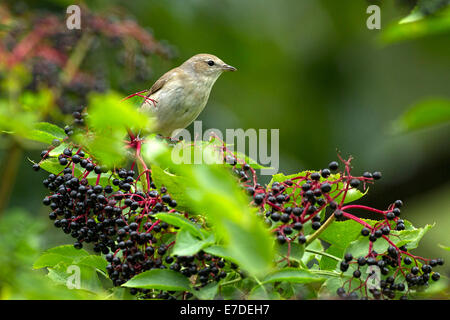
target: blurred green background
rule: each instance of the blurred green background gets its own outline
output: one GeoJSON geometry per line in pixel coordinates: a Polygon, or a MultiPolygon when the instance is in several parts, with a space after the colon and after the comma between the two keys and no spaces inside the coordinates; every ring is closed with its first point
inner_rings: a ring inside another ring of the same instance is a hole
{"type": "MultiPolygon", "coordinates": [[[[409,14],[418,1],[382,1],[216,0],[167,0],[99,1],[84,2],[93,11],[102,14],[113,13],[135,18],[140,25],[152,31],[155,38],[171,49],[169,58],[152,55],[148,79],[125,83],[116,65],[116,54],[99,45],[87,53],[87,62],[101,70],[107,86],[126,95],[149,88],[158,77],[196,53],[213,53],[238,69],[237,73],[223,75],[214,88],[207,107],[200,116],[204,128],[280,129],[280,172],[288,174],[307,169],[320,169],[336,158],[337,151],[354,157],[354,172],[381,171],[384,178],[375,184],[360,202],[384,209],[397,198],[405,202],[404,217],[417,226],[435,223],[435,227],[426,235],[416,253],[428,257],[443,257],[450,263],[450,254],[437,245],[450,246],[450,191],[449,148],[450,128],[444,116],[436,115],[438,124],[410,131],[401,116],[413,106],[422,103],[427,111],[429,100],[438,98],[447,111],[450,98],[450,26],[447,1],[419,1],[428,5],[422,14],[434,13],[408,27],[397,23],[409,14]],[[371,4],[378,4],[381,8],[381,30],[368,30],[366,8],[371,4]],[[439,16],[446,9],[447,15],[439,16]]],[[[27,212],[39,227],[33,242],[42,249],[69,242],[67,238],[54,230],[41,203],[45,189],[40,185],[45,173],[32,171],[27,157],[37,160],[42,146],[28,145],[11,161],[10,138],[4,134],[0,139],[1,179],[7,179],[11,195],[0,217],[4,221],[19,210],[27,212]],[[10,167],[11,163],[18,164],[17,177],[10,167]]],[[[18,10],[26,11],[41,10],[64,15],[65,9],[72,1],[5,1],[18,10]]],[[[30,257],[37,252],[30,249],[30,257]]],[[[18,223],[13,221],[11,229],[18,223]]]]}

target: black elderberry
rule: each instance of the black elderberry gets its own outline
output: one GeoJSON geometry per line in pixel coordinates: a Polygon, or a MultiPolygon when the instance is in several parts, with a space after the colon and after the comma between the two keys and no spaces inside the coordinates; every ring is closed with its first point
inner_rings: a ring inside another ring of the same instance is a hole
{"type": "Polygon", "coordinates": [[[405,225],[402,223],[398,223],[396,226],[396,230],[400,231],[405,230],[405,225]]]}
{"type": "Polygon", "coordinates": [[[300,222],[296,222],[295,224],[294,222],[293,229],[297,230],[301,230],[303,227],[302,223],[300,222]]]}
{"type": "Polygon", "coordinates": [[[270,217],[271,217],[272,220],[276,222],[280,220],[281,217],[279,213],[275,212],[273,212],[270,217]]]}
{"type": "Polygon", "coordinates": [[[277,241],[281,244],[282,244],[286,243],[286,239],[283,235],[279,235],[278,237],[277,235],[277,241]]]}
{"type": "Polygon", "coordinates": [[[386,214],[386,218],[389,220],[393,220],[395,218],[395,214],[391,211],[386,214]]]}
{"type": "Polygon", "coordinates": [[[311,179],[315,181],[319,181],[320,179],[320,173],[316,172],[313,172],[310,176],[311,179]]]}
{"type": "Polygon", "coordinates": [[[362,257],[359,257],[357,261],[359,266],[364,266],[367,262],[367,261],[364,257],[360,256],[362,257]]]}
{"type": "Polygon", "coordinates": [[[353,188],[357,188],[360,184],[360,181],[359,180],[354,178],[355,179],[351,179],[349,183],[351,184],[349,185],[353,188]]]}
{"type": "Polygon", "coordinates": [[[340,297],[344,297],[346,296],[346,292],[344,288],[341,287],[337,289],[336,294],[340,297]]]}
{"type": "Polygon", "coordinates": [[[292,213],[296,216],[300,216],[302,213],[304,209],[300,207],[296,207],[292,209],[292,213]]]}
{"type": "Polygon", "coordinates": [[[369,172],[364,172],[363,175],[364,178],[372,178],[372,174],[369,172]]]}
{"type": "Polygon", "coordinates": [[[430,265],[426,264],[422,266],[422,271],[425,273],[431,273],[432,269],[432,267],[430,265]]]}
{"type": "Polygon", "coordinates": [[[256,196],[255,194],[254,201],[256,204],[260,204],[262,203],[264,199],[264,195],[262,194],[257,194],[256,196]]]}
{"type": "Polygon", "coordinates": [[[340,266],[340,270],[343,272],[347,271],[349,267],[349,266],[348,262],[344,261],[341,261],[340,266]]]}
{"type": "Polygon", "coordinates": [[[434,272],[431,277],[433,281],[438,281],[440,278],[440,274],[438,272],[434,272]]]}
{"type": "Polygon", "coordinates": [[[290,219],[290,215],[285,213],[281,215],[280,219],[283,223],[287,223],[290,219]]]}
{"type": "Polygon", "coordinates": [[[329,169],[322,169],[321,171],[321,175],[324,179],[325,178],[329,177],[331,173],[329,169]]]}
{"type": "Polygon", "coordinates": [[[321,186],[321,191],[324,193],[326,193],[330,192],[332,188],[330,184],[328,183],[323,183],[321,186]]]}
{"type": "MultiPolygon", "coordinates": [[[[306,192],[306,191],[310,190],[311,186],[309,183],[306,183],[301,186],[302,190],[306,192]]],[[[311,195],[313,195],[312,192],[311,195]]]]}
{"type": "Polygon", "coordinates": [[[301,245],[302,244],[306,243],[307,240],[305,236],[304,235],[300,235],[299,237],[298,235],[298,241],[301,245]]]}
{"type": "Polygon", "coordinates": [[[378,180],[381,179],[382,176],[381,172],[376,171],[376,173],[375,171],[372,175],[374,180],[378,180]]]}
{"type": "Polygon", "coordinates": [[[333,162],[330,162],[328,166],[330,170],[334,171],[338,169],[339,165],[336,161],[331,161],[333,162]]]}
{"type": "Polygon", "coordinates": [[[360,278],[361,274],[361,271],[359,270],[355,270],[353,273],[353,277],[358,278],[360,278]]]}
{"type": "Polygon", "coordinates": [[[65,158],[60,158],[59,161],[60,165],[63,165],[64,166],[68,164],[68,160],[65,158]]]}
{"type": "Polygon", "coordinates": [[[411,272],[413,275],[417,275],[419,272],[419,268],[416,266],[415,266],[411,268],[411,272]]]}
{"type": "Polygon", "coordinates": [[[349,262],[350,261],[354,258],[353,257],[351,253],[346,253],[344,256],[345,261],[349,262]]]}
{"type": "Polygon", "coordinates": [[[317,221],[313,221],[315,222],[312,222],[312,228],[313,230],[317,230],[321,227],[321,223],[317,221]]]}
{"type": "Polygon", "coordinates": [[[410,265],[412,262],[411,258],[407,257],[406,256],[403,260],[403,261],[406,265],[410,265]]]}
{"type": "Polygon", "coordinates": [[[334,217],[339,220],[343,217],[343,212],[340,210],[335,210],[334,213],[334,217]]]}
{"type": "Polygon", "coordinates": [[[394,202],[394,206],[397,208],[401,208],[403,205],[403,204],[402,200],[397,200],[394,202]]]}
{"type": "Polygon", "coordinates": [[[370,230],[368,228],[364,227],[361,231],[361,234],[364,236],[368,236],[370,234],[370,230]]]}

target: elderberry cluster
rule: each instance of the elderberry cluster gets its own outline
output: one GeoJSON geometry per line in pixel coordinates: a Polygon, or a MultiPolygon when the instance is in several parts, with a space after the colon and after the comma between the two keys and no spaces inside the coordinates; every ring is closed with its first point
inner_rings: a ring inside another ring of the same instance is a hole
{"type": "Polygon", "coordinates": [[[78,111],[78,106],[87,104],[87,97],[90,92],[103,92],[107,90],[109,85],[97,60],[94,64],[90,61],[79,65],[70,63],[72,55],[76,53],[78,58],[89,60],[91,56],[85,52],[101,43],[112,48],[120,56],[119,65],[125,69],[122,73],[129,75],[120,86],[126,91],[130,91],[130,84],[150,79],[151,73],[147,57],[154,54],[166,58],[173,58],[173,50],[168,46],[156,41],[150,32],[141,27],[131,18],[123,19],[110,15],[106,16],[95,14],[85,7],[81,9],[83,30],[69,30],[66,26],[66,17],[37,10],[27,10],[27,16],[23,15],[23,11],[14,10],[14,6],[5,5],[0,8],[6,14],[16,14],[15,18],[19,23],[8,25],[1,40],[4,47],[9,49],[0,53],[1,60],[6,62],[7,67],[11,67],[19,63],[24,65],[30,72],[31,78],[25,89],[36,92],[43,87],[53,90],[56,103],[63,113],[78,111]],[[87,70],[84,66],[97,65],[95,70],[87,70]],[[132,46],[126,45],[131,39],[136,43],[132,46]]]}
{"type": "Polygon", "coordinates": [[[405,246],[397,247],[390,245],[386,251],[382,253],[377,253],[374,249],[366,256],[361,256],[355,259],[351,253],[347,253],[341,262],[339,267],[342,272],[346,272],[352,264],[357,267],[352,273],[352,277],[344,283],[344,286],[337,289],[337,295],[344,299],[356,299],[360,297],[362,299],[393,299],[398,298],[402,300],[408,299],[408,293],[412,290],[423,288],[428,286],[430,280],[435,282],[441,278],[439,272],[433,272],[433,267],[441,266],[445,263],[442,258],[434,259],[426,259],[410,254],[405,246]],[[361,280],[359,285],[353,288],[351,286],[352,279],[360,279],[362,276],[362,268],[367,265],[373,271],[368,275],[368,279],[376,277],[376,270],[380,270],[381,275],[385,276],[384,279],[373,279],[378,281],[377,285],[368,286],[366,282],[361,280]],[[422,264],[418,263],[421,259],[422,264]],[[348,289],[345,288],[348,283],[348,289]]]}
{"type": "MultiPolygon", "coordinates": [[[[42,161],[32,167],[37,171],[46,159],[56,157],[61,168],[60,173],[51,173],[43,180],[43,184],[51,193],[43,199],[43,204],[50,207],[49,218],[54,221],[54,225],[75,239],[74,248],[80,249],[87,244],[91,245],[94,251],[103,254],[108,262],[106,269],[109,276],[115,286],[120,286],[136,275],[147,270],[169,268],[189,278],[195,287],[199,288],[211,282],[216,282],[228,276],[226,270],[237,269],[236,265],[221,258],[201,251],[191,256],[175,256],[171,252],[179,228],[159,219],[155,215],[159,213],[168,213],[186,218],[194,223],[198,223],[197,218],[190,217],[187,213],[181,213],[176,210],[177,202],[170,194],[166,187],[157,188],[150,174],[148,191],[140,190],[139,180],[140,176],[132,169],[123,168],[108,170],[102,167],[79,146],[67,141],[73,130],[71,126],[65,128],[68,137],[64,141],[68,146],[58,156],[50,153],[60,144],[57,143],[41,153],[42,161]]],[[[142,298],[150,298],[175,299],[174,292],[147,290],[132,288],[130,292],[142,298]]],[[[75,113],[74,118],[80,123],[84,114],[75,113]]]]}
{"type": "Polygon", "coordinates": [[[265,219],[265,223],[270,227],[275,226],[273,230],[280,244],[297,240],[301,245],[307,241],[304,226],[309,223],[311,230],[319,230],[326,217],[320,213],[329,207],[335,219],[340,220],[344,219],[344,214],[340,209],[349,190],[372,182],[381,178],[381,172],[367,173],[360,177],[356,177],[343,173],[338,175],[332,173],[337,171],[339,166],[336,161],[332,161],[327,168],[314,172],[306,172],[301,175],[282,181],[276,181],[267,187],[256,183],[252,185],[245,185],[248,194],[252,196],[252,204],[259,208],[265,219]]]}

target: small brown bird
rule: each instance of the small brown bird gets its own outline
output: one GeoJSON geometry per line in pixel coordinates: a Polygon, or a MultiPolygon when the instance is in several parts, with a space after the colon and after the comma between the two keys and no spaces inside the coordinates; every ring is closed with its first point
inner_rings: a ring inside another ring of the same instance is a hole
{"type": "Polygon", "coordinates": [[[220,75],[225,71],[236,71],[236,68],[230,66],[214,55],[208,54],[197,54],[186,61],[181,65],[169,71],[156,81],[149,91],[144,102],[141,104],[141,110],[149,113],[156,118],[156,125],[153,131],[167,137],[173,137],[180,130],[185,128],[197,118],[206,105],[213,85],[220,75]]]}

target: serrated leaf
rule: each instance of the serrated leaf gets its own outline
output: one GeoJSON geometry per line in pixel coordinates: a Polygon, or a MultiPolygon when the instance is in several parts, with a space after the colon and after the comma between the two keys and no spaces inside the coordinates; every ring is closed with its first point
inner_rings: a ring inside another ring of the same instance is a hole
{"type": "Polygon", "coordinates": [[[79,265],[84,265],[92,267],[97,269],[101,271],[106,274],[106,267],[108,263],[107,262],[103,257],[95,255],[89,255],[78,260],[77,263],[79,265]]]}
{"type": "Polygon", "coordinates": [[[88,252],[82,249],[79,250],[74,248],[72,245],[63,245],[46,250],[34,263],[33,268],[37,269],[45,267],[52,267],[56,265],[61,262],[70,264],[83,258],[89,256],[88,252]]]}
{"type": "Polygon", "coordinates": [[[193,255],[205,247],[210,246],[208,245],[214,244],[214,236],[210,235],[207,239],[201,240],[193,236],[189,230],[182,228],[177,234],[176,241],[173,250],[173,255],[184,256],[193,255]]]}
{"type": "MultiPolygon", "coordinates": [[[[417,248],[419,242],[429,229],[433,228],[431,225],[427,225],[423,228],[415,228],[411,230],[395,231],[391,231],[391,235],[389,237],[390,241],[398,247],[405,245],[407,245],[408,249],[412,249],[417,248]]],[[[367,255],[370,241],[368,237],[360,235],[355,241],[351,242],[346,251],[352,253],[352,255],[356,257],[364,255],[367,255]]],[[[390,245],[384,238],[378,238],[373,244],[373,250],[379,253],[385,252],[390,245]]]]}
{"type": "Polygon", "coordinates": [[[307,283],[325,281],[326,279],[311,272],[306,269],[286,268],[274,272],[268,275],[263,279],[262,283],[277,282],[286,282],[303,283],[307,283]]]}
{"type": "Polygon", "coordinates": [[[205,286],[199,289],[194,291],[194,295],[201,300],[212,300],[216,296],[218,292],[219,284],[217,283],[212,283],[214,282],[210,283],[209,283],[205,286]]]}
{"type": "MultiPolygon", "coordinates": [[[[57,175],[63,171],[65,167],[66,166],[62,166],[56,158],[48,158],[41,162],[40,165],[41,169],[42,169],[50,173],[52,173],[57,175]]],[[[75,175],[75,176],[79,176],[83,173],[78,169],[78,166],[76,166],[74,171],[75,175]]]]}
{"type": "MultiPolygon", "coordinates": [[[[310,261],[311,261],[314,259],[318,260],[320,262],[321,257],[320,256],[315,254],[315,253],[306,252],[303,254],[302,261],[306,266],[310,261]]],[[[307,248],[310,249],[321,252],[322,251],[324,250],[322,245],[319,239],[317,239],[315,240],[309,244],[307,248]]]]}
{"type": "Polygon", "coordinates": [[[155,218],[159,219],[167,223],[184,229],[189,232],[193,235],[202,239],[204,239],[204,236],[200,230],[199,226],[192,222],[187,219],[181,215],[176,213],[159,213],[155,215],[155,218]]]}
{"type": "Polygon", "coordinates": [[[77,284],[74,277],[77,273],[79,277],[79,288],[72,288],[77,289],[86,290],[95,293],[103,292],[102,284],[99,279],[95,268],[87,265],[73,263],[61,263],[53,267],[49,267],[49,272],[47,276],[56,283],[64,285],[68,285],[69,281],[73,285],[77,284]]]}
{"type": "Polygon", "coordinates": [[[166,187],[171,196],[177,201],[177,209],[181,211],[187,211],[192,212],[192,206],[189,198],[183,190],[185,184],[189,183],[185,177],[178,175],[172,174],[156,165],[152,165],[152,177],[157,188],[166,187]]]}
{"type": "MultiPolygon", "coordinates": [[[[338,263],[337,259],[333,259],[324,255],[321,259],[319,265],[321,270],[335,270],[338,263]]],[[[340,247],[335,245],[331,245],[326,251],[325,249],[325,253],[330,254],[337,257],[341,257],[344,255],[345,251],[344,249],[340,247]]]]}
{"type": "MultiPolygon", "coordinates": [[[[345,221],[335,221],[332,223],[321,233],[319,238],[339,248],[344,249],[353,241],[360,236],[361,229],[364,227],[357,222],[349,219],[345,221]]],[[[364,220],[370,224],[372,223],[370,221],[364,220]]],[[[372,221],[373,224],[377,221],[372,221]]]]}
{"type": "Polygon", "coordinates": [[[121,286],[128,287],[148,289],[155,289],[173,291],[191,291],[192,289],[188,279],[180,273],[176,272],[172,270],[164,269],[155,269],[146,271],[137,275],[121,286]]]}
{"type": "Polygon", "coordinates": [[[53,124],[45,122],[40,122],[35,124],[35,129],[40,131],[45,132],[50,134],[56,138],[61,140],[67,137],[66,133],[65,133],[64,129],[61,128],[53,124]]]}
{"type": "Polygon", "coordinates": [[[203,249],[203,251],[214,256],[217,256],[232,262],[237,263],[238,263],[238,261],[232,257],[232,256],[225,247],[218,245],[213,245],[203,249]]]}
{"type": "Polygon", "coordinates": [[[290,245],[290,250],[288,244],[289,243],[284,243],[283,245],[277,244],[277,253],[282,257],[286,257],[288,254],[288,250],[289,252],[289,259],[292,260],[300,262],[303,256],[305,249],[304,245],[295,242],[291,242],[290,245]]]}

